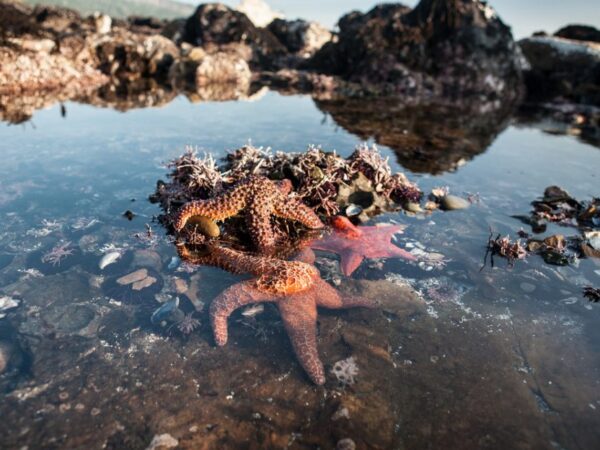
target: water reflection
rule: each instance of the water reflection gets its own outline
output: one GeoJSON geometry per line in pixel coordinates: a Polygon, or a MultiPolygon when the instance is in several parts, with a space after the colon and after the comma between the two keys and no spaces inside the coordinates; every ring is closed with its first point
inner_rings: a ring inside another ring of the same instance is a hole
{"type": "Polygon", "coordinates": [[[434,174],[456,169],[487,149],[499,133],[505,129],[510,121],[512,110],[506,105],[472,102],[458,102],[454,104],[404,104],[401,99],[388,98],[370,99],[357,99],[344,98],[335,100],[315,100],[317,107],[329,115],[341,127],[362,139],[374,139],[377,143],[391,148],[396,155],[399,163],[413,172],[434,174]]]}

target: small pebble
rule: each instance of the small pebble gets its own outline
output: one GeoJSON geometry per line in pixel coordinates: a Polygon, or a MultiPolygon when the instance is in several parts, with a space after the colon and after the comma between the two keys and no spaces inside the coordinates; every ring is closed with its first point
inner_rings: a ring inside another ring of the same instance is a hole
{"type": "Polygon", "coordinates": [[[405,207],[406,210],[410,212],[417,213],[419,213],[423,211],[421,207],[418,203],[410,202],[408,202],[405,207]]]}
{"type": "Polygon", "coordinates": [[[334,421],[338,420],[342,418],[349,419],[350,417],[349,411],[348,408],[340,406],[336,412],[332,415],[331,419],[334,421]]]}
{"type": "Polygon", "coordinates": [[[344,438],[337,442],[336,449],[337,450],[354,450],[356,449],[356,445],[354,441],[352,439],[348,438],[344,438]]]}
{"type": "Polygon", "coordinates": [[[0,342],[0,374],[2,374],[6,369],[8,365],[8,362],[10,358],[10,349],[8,345],[4,343],[0,342]]]}
{"type": "Polygon", "coordinates": [[[448,210],[457,210],[469,208],[470,204],[466,199],[452,195],[447,195],[441,199],[441,205],[443,209],[448,210]]]}
{"type": "Polygon", "coordinates": [[[534,284],[526,282],[522,282],[521,284],[520,282],[520,287],[523,291],[527,293],[531,293],[535,291],[536,290],[536,286],[534,284]]]}
{"type": "Polygon", "coordinates": [[[183,279],[179,278],[174,278],[174,287],[176,292],[182,294],[186,292],[187,292],[188,288],[187,282],[183,279]]]}
{"type": "Polygon", "coordinates": [[[155,435],[152,440],[150,444],[145,450],[157,450],[160,448],[164,449],[165,448],[170,448],[177,447],[179,442],[174,437],[169,434],[163,434],[159,435],[155,435]]]}

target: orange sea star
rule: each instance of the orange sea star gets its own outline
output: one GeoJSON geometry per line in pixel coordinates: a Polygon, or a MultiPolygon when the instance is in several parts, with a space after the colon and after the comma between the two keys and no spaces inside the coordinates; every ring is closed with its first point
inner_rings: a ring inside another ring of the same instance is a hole
{"type": "Polygon", "coordinates": [[[174,222],[175,231],[181,231],[192,216],[203,216],[215,220],[223,220],[233,216],[243,210],[250,234],[256,242],[256,246],[260,251],[267,252],[271,250],[275,244],[275,236],[271,221],[271,216],[298,221],[307,227],[313,229],[318,229],[324,226],[314,211],[297,199],[288,195],[291,190],[291,183],[287,180],[277,183],[262,176],[251,176],[239,182],[227,191],[213,198],[193,201],[182,206],[174,222]]]}
{"type": "Polygon", "coordinates": [[[356,227],[344,216],[335,216],[332,220],[334,231],[326,237],[311,244],[313,249],[336,253],[341,257],[340,266],[344,275],[349,276],[356,270],[365,258],[389,258],[398,257],[410,260],[416,260],[415,256],[391,243],[392,237],[406,228],[402,225],[378,226],[366,226],[356,227]]]}
{"type": "Polygon", "coordinates": [[[318,354],[317,343],[317,306],[333,309],[356,307],[374,307],[374,302],[363,297],[351,296],[342,297],[338,291],[320,278],[318,270],[310,264],[300,261],[285,261],[269,257],[249,255],[227,248],[213,246],[206,255],[196,256],[183,245],[178,245],[180,258],[190,262],[217,266],[236,273],[248,272],[258,277],[231,286],[214,299],[210,307],[210,316],[216,343],[221,347],[227,343],[228,336],[227,319],[237,309],[243,306],[260,302],[275,302],[278,308],[295,353],[301,365],[314,383],[320,385],[325,384],[325,372],[318,354]]]}

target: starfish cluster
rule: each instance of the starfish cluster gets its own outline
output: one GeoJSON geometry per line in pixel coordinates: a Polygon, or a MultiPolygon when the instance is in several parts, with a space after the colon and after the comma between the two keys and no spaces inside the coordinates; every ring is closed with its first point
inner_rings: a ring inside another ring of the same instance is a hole
{"type": "MultiPolygon", "coordinates": [[[[313,264],[315,256],[310,247],[303,248],[293,261],[272,256],[277,240],[272,217],[298,222],[310,229],[322,229],[324,224],[314,211],[290,194],[292,185],[289,181],[275,182],[261,176],[250,176],[240,181],[228,190],[209,199],[192,201],[182,206],[173,221],[174,229],[184,238],[186,224],[198,223],[198,217],[219,221],[241,214],[245,219],[249,233],[259,254],[252,254],[234,249],[213,238],[200,248],[193,248],[180,240],[177,244],[179,256],[187,263],[215,266],[234,273],[245,273],[253,275],[251,279],[234,284],[214,299],[210,307],[210,318],[216,344],[223,347],[228,341],[227,319],[236,309],[249,305],[264,302],[274,303],[278,309],[297,358],[311,380],[318,385],[325,384],[325,372],[317,350],[317,307],[335,309],[357,307],[373,307],[375,302],[362,297],[343,295],[321,278],[318,270],[313,264]]],[[[414,256],[391,243],[392,236],[405,228],[398,225],[383,227],[356,227],[348,219],[337,216],[332,219],[333,232],[324,238],[310,243],[313,249],[338,253],[341,257],[341,266],[345,275],[350,276],[365,258],[398,257],[414,260],[414,256]]]]}
{"type": "Polygon", "coordinates": [[[317,351],[317,307],[336,309],[356,307],[373,307],[374,302],[365,298],[356,296],[341,296],[339,292],[320,278],[318,270],[311,264],[301,261],[286,261],[266,256],[250,255],[221,246],[211,246],[206,255],[196,256],[183,244],[178,244],[178,251],[181,258],[185,261],[216,266],[237,273],[248,272],[258,277],[235,284],[224,291],[212,301],[210,308],[210,317],[217,346],[224,346],[228,339],[227,320],[234,311],[247,305],[264,302],[275,303],[280,312],[281,317],[295,353],[301,365],[313,382],[318,385],[325,384],[325,372],[317,351]]]}
{"type": "Polygon", "coordinates": [[[242,180],[227,191],[211,199],[193,201],[186,204],[180,209],[174,223],[175,231],[181,232],[189,220],[194,216],[201,216],[217,221],[227,219],[243,211],[249,232],[259,251],[267,253],[271,252],[276,243],[275,234],[271,221],[272,216],[299,222],[311,229],[321,229],[324,225],[314,211],[289,194],[291,190],[291,185],[289,181],[276,183],[263,176],[251,176],[242,180]]]}

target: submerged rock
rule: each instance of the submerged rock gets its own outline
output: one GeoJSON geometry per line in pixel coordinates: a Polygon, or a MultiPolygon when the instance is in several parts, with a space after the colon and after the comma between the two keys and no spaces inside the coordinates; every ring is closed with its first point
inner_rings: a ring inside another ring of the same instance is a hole
{"type": "Polygon", "coordinates": [[[107,280],[103,283],[102,288],[107,296],[120,300],[135,302],[145,300],[155,300],[155,296],[162,288],[164,283],[161,276],[155,270],[146,267],[134,271],[128,274],[120,276],[107,280]]]}
{"type": "Polygon", "coordinates": [[[0,296],[0,319],[3,318],[6,314],[6,312],[19,306],[19,305],[21,301],[12,297],[2,295],[4,296],[0,296]]]}
{"type": "Polygon", "coordinates": [[[0,343],[0,374],[2,374],[6,369],[7,368],[10,357],[10,349],[5,343],[1,342],[0,343]]]}

